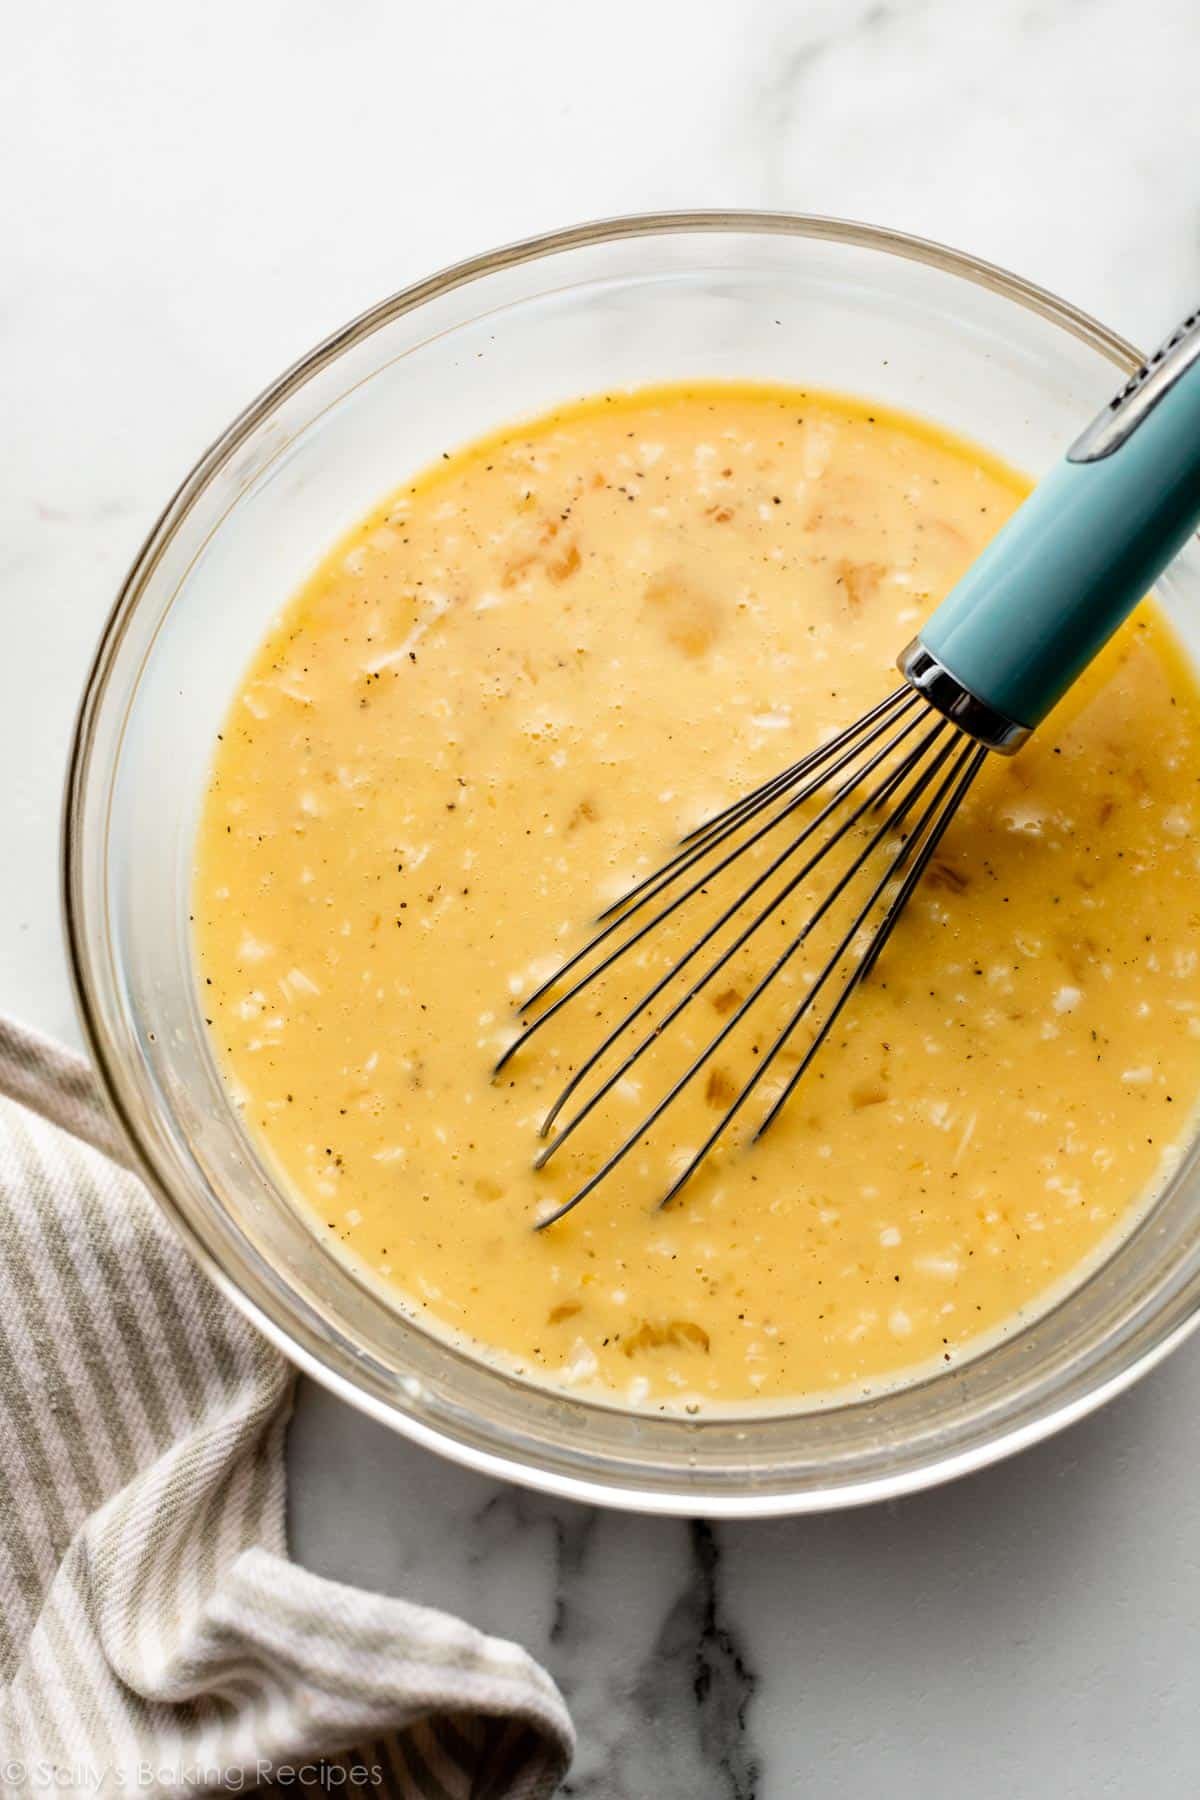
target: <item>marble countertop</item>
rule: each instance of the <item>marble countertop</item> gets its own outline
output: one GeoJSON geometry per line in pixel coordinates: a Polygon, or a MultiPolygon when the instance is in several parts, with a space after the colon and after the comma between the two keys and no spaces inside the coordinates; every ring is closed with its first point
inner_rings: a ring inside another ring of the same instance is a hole
{"type": "MultiPolygon", "coordinates": [[[[678,205],[775,206],[859,216],[961,244],[1059,290],[1136,339],[1152,339],[1200,296],[1200,117],[1194,0],[996,0],[984,10],[949,0],[612,1],[596,9],[532,0],[419,7],[378,0],[165,6],[144,0],[68,4],[11,14],[0,72],[0,173],[7,225],[0,267],[0,604],[6,632],[0,687],[6,857],[0,892],[0,1007],[55,1034],[77,1038],[58,933],[55,860],[59,785],[73,709],[92,645],[123,571],[166,497],[202,447],[266,380],[338,323],[411,279],[475,249],[589,216],[678,205]]],[[[1199,1343],[1098,1417],[1007,1465],[940,1491],[854,1514],[741,1526],[634,1519],[546,1501],[443,1465],[305,1385],[291,1441],[293,1542],[299,1558],[321,1571],[449,1608],[528,1644],[563,1684],[581,1735],[568,1793],[591,1800],[782,1800],[970,1791],[976,1800],[1192,1795],[1200,1775],[1191,1670],[1200,1658],[1199,1343]]]]}

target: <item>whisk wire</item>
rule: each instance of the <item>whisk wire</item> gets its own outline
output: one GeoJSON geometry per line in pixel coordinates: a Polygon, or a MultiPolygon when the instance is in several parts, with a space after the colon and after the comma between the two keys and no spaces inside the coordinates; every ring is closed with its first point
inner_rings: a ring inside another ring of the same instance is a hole
{"type": "Polygon", "coordinates": [[[685,846],[701,838],[736,815],[741,816],[757,802],[767,801],[793,781],[799,779],[837,754],[854,740],[860,738],[875,724],[898,711],[909,710],[915,696],[912,690],[902,686],[897,688],[883,701],[789,767],[694,826],[680,838],[680,844],[685,846]]]}
{"type": "MultiPolygon", "coordinates": [[[[874,711],[874,726],[834,760],[826,772],[791,796],[779,811],[607,955],[587,971],[519,1034],[497,1060],[492,1074],[498,1075],[521,1048],[574,998],[659,925],[796,810],[822,786],[870,748],[908,708],[906,702],[917,697],[902,688],[890,697],[900,702],[887,717],[884,705],[874,711]]],[[[679,852],[600,916],[609,922],[521,1003],[520,1012],[524,1015],[636,914],[748,821],[750,812],[688,851],[682,860],[679,852]]],[[[758,813],[791,784],[780,776],[781,787],[755,806],[758,813]]],[[[826,750],[845,740],[845,733],[826,750]]],[[[861,770],[849,784],[861,779],[861,770]]]]}
{"type": "MultiPolygon", "coordinates": [[[[853,969],[833,1006],[787,1084],[754,1133],[752,1141],[762,1137],[818,1053],[848,1001],[876,961],[915,886],[988,751],[969,743],[962,750],[919,820],[809,990],[737,1096],[660,1200],[660,1209],[671,1203],[687,1184],[761,1082],[853,942],[877,903],[924,837],[925,843],[877,929],[872,943],[853,969]],[[938,811],[950,790],[954,796],[939,819],[938,811]],[[931,821],[935,821],[932,833],[926,837],[931,821]]],[[[905,801],[905,812],[936,771],[925,771],[917,790],[905,801]]]]}
{"type": "MultiPolygon", "coordinates": [[[[882,825],[787,946],[725,1023],[648,1115],[639,1124],[587,1186],[572,1197],[564,1212],[579,1202],[611,1171],[707,1064],[728,1036],[734,1031],[804,942],[885,836],[897,829],[923,783],[918,785],[882,825]]],[[[535,1159],[535,1168],[541,1168],[575,1128],[653,1040],[656,1034],[652,1032],[558,1134],[554,1142],[535,1159]]],[[[910,760],[890,777],[886,785],[893,790],[913,768],[910,760]]],[[[700,990],[721,963],[717,963],[675,1009],[678,1013],[689,998],[700,990]]],[[[933,775],[953,746],[947,743],[929,773],[933,775]]],[[[749,929],[720,960],[727,961],[749,934],[749,929]]],[[[859,810],[859,816],[878,800],[872,794],[859,810]]],[[[782,896],[777,896],[766,912],[773,910],[782,896]]],[[[945,729],[944,725],[937,725],[931,737],[945,729]]],[[[563,1214],[559,1211],[547,1224],[563,1214]]],[[[873,899],[860,917],[864,917],[873,899]]]]}
{"type": "Polygon", "coordinates": [[[864,954],[855,968],[815,1038],[783,1090],[773,1103],[753,1134],[753,1141],[760,1139],[770,1127],[828,1037],[840,1014],[856,990],[871,973],[906,905],[988,753],[985,746],[968,745],[962,750],[949,779],[959,778],[947,805],[923,844],[864,954]]]}
{"type": "MultiPolygon", "coordinates": [[[[539,1224],[541,1229],[557,1221],[585,1199],[617,1166],[673,1102],[747,1014],[886,837],[897,833],[917,799],[925,792],[961,740],[955,732],[925,768],[921,757],[948,728],[940,720],[923,741],[858,809],[857,816],[890,798],[910,774],[914,776],[911,786],[811,916],[724,1025],[641,1123],[563,1205],[539,1224]]],[[[976,754],[973,745],[963,748],[915,827],[902,843],[849,928],[768,1053],[660,1202],[664,1206],[679,1193],[755,1090],[837,967],[885,891],[920,845],[960,772],[976,754]]],[[[894,899],[880,928],[889,932],[976,770],[977,762],[968,771],[917,866],[915,876],[894,899]]],[[[823,1024],[817,1046],[825,1039],[836,1015],[864,974],[863,957],[851,976],[836,1012],[823,1024]]],[[[582,1113],[563,1131],[539,1161],[539,1167],[579,1120],[582,1113]]],[[[815,1053],[815,1047],[805,1059],[804,1068],[815,1053]]],[[[799,1073],[788,1084],[793,1089],[799,1073]]],[[[768,912],[780,902],[777,896],[768,912]]]]}
{"type": "MultiPolygon", "coordinates": [[[[866,750],[910,707],[907,702],[891,709],[888,717],[881,706],[852,733],[857,742],[847,744],[850,733],[844,733],[722,812],[694,829],[681,840],[675,854],[607,907],[598,917],[599,924],[619,913],[626,918],[669,884],[677,872],[693,865],[788,790],[796,781],[809,777],[804,786],[791,795],[786,805],[764,829],[769,829],[791,813],[866,750]],[[643,889],[654,883],[654,894],[642,895],[643,889]],[[864,727],[873,721],[875,728],[867,732],[864,727]],[[821,766],[835,758],[827,768],[821,766]]],[[[904,690],[897,690],[891,699],[904,700],[904,690]]],[[[742,848],[747,848],[758,839],[750,838],[742,848]]]]}
{"type": "MultiPolygon", "coordinates": [[[[619,1065],[535,1160],[535,1168],[543,1168],[555,1151],[777,909],[869,811],[885,803],[947,726],[938,720],[911,754],[847,816],[837,829],[769,901],[619,1065]]],[[[849,787],[870,773],[921,721],[916,718],[879,751],[862,772],[838,790],[813,824],[779,855],[698,940],[623,1017],[567,1083],[543,1121],[542,1136],[547,1134],[567,1101],[607,1051],[679,973],[694,958],[835,809],[849,787]]],[[[809,919],[793,947],[798,949],[862,863],[860,856],[809,919]]],[[[867,856],[891,825],[882,826],[863,854],[867,856]]],[[[722,1031],[711,1049],[727,1034],[722,1031]]]]}

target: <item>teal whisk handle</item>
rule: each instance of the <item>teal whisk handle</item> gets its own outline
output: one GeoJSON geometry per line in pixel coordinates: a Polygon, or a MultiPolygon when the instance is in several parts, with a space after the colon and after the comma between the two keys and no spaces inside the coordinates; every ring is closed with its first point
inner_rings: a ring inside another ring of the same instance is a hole
{"type": "Polygon", "coordinates": [[[1200,524],[1200,312],[1193,314],[1132,378],[1007,523],[948,595],[900,658],[901,672],[936,706],[993,749],[1014,751],[1063,695],[1200,524]]]}

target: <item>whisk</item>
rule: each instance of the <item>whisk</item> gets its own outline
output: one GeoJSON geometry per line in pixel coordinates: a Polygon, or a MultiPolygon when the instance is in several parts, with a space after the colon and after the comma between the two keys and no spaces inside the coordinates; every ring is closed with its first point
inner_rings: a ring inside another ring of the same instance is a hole
{"type": "Polygon", "coordinates": [[[989,753],[1015,754],[1200,524],[1200,315],[1198,310],[1142,365],[1001,530],[897,659],[903,683],[857,721],[691,831],[666,861],[600,914],[594,936],[517,1007],[524,1028],[496,1065],[496,1074],[540,1031],[639,946],[696,915],[696,931],[668,956],[665,972],[619,1016],[569,1078],[542,1121],[537,1168],[545,1165],[767,924],[786,927],[784,945],[644,1117],[539,1228],[560,1220],[614,1172],[726,1042],[762,1005],[764,996],[817,930],[833,933],[834,945],[700,1146],[690,1153],[659,1203],[673,1201],[761,1088],[810,1014],[819,1024],[750,1135],[759,1138],[779,1115],[877,961],[989,753]],[[747,856],[758,869],[750,883],[721,898],[747,856]],[[830,883],[815,900],[801,891],[818,870],[830,883]],[[787,909],[804,901],[793,923],[787,909]]]}

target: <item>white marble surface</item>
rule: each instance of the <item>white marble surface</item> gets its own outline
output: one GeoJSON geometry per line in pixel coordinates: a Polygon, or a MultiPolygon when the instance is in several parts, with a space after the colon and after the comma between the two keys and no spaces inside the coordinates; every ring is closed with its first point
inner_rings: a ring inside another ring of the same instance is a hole
{"type": "MultiPolygon", "coordinates": [[[[595,8],[549,0],[411,5],[392,0],[179,6],[140,0],[68,0],[6,11],[0,63],[0,608],[0,737],[6,851],[0,891],[0,1006],[53,1032],[75,1036],[57,926],[55,848],[59,784],[70,720],[90,649],[123,569],[179,475],[247,397],[315,339],[385,292],[467,251],[584,216],[673,205],[774,205],[855,215],[955,241],[1054,286],[1136,337],[1151,337],[1200,296],[1198,21],[1193,0],[816,1],[611,0],[595,8]]],[[[992,1800],[1191,1796],[1200,1782],[1193,1676],[1200,1659],[1199,1345],[1104,1414],[1018,1461],[950,1489],[858,1515],[742,1527],[635,1520],[553,1505],[448,1468],[306,1389],[292,1437],[296,1553],[321,1570],[456,1609],[533,1647],[568,1691],[582,1737],[569,1792],[597,1800],[758,1800],[916,1793],[992,1800]]]]}

